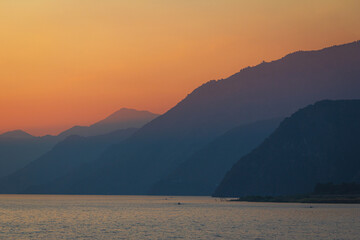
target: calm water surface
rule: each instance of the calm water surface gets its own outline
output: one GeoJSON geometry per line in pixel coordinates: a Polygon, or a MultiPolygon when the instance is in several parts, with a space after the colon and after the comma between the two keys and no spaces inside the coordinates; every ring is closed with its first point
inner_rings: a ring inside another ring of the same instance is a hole
{"type": "Polygon", "coordinates": [[[0,195],[0,239],[360,239],[360,205],[328,205],[312,204],[313,209],[307,204],[242,203],[236,202],[227,202],[208,197],[175,197],[123,196],[82,196],[40,195],[0,195]]]}

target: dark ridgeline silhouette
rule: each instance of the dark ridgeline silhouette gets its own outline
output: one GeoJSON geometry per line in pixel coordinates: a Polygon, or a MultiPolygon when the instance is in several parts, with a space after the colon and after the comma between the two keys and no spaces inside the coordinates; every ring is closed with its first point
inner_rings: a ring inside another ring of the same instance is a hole
{"type": "Polygon", "coordinates": [[[194,90],[191,94],[166,113],[147,124],[124,142],[107,150],[99,159],[58,180],[56,184],[48,188],[55,192],[58,188],[58,193],[127,194],[147,194],[156,183],[167,176],[196,152],[227,131],[237,126],[288,115],[300,108],[323,99],[349,99],[360,98],[360,42],[353,43],[332,47],[317,51],[302,51],[291,54],[279,60],[245,69],[226,79],[219,81],[211,81],[194,90]]]}
{"type": "Polygon", "coordinates": [[[327,100],[316,103],[298,111],[282,122],[275,132],[253,151],[239,160],[226,175],[215,192],[214,196],[221,197],[264,196],[269,196],[303,194],[311,192],[317,183],[326,182],[340,183],[345,182],[360,182],[360,100],[345,100],[331,101],[327,100]]]}
{"type": "Polygon", "coordinates": [[[257,146],[269,135],[276,129],[282,119],[272,119],[239,126],[218,137],[213,141],[194,153],[194,154],[162,180],[156,183],[149,193],[159,195],[203,195],[208,196],[212,194],[229,169],[237,162],[239,158],[248,153],[257,146]]]}
{"type": "Polygon", "coordinates": [[[0,177],[6,176],[24,167],[32,161],[38,158],[42,155],[51,150],[54,145],[59,142],[72,135],[89,136],[106,134],[117,130],[131,128],[137,128],[142,126],[159,115],[144,111],[139,111],[132,109],[123,108],[108,117],[88,127],[74,127],[61,133],[57,136],[51,136],[49,135],[41,137],[35,137],[23,131],[19,130],[8,132],[0,135],[0,177]]]}
{"type": "MultiPolygon", "coordinates": [[[[33,161],[23,168],[8,176],[0,180],[0,193],[43,193],[42,186],[50,183],[54,181],[58,178],[67,174],[74,170],[83,164],[93,161],[100,156],[103,151],[111,145],[119,143],[133,134],[138,129],[130,128],[102,135],[85,137],[73,135],[60,142],[51,150],[37,159],[33,161]]],[[[51,193],[48,190],[46,193],[51,193]]]]}
{"type": "Polygon", "coordinates": [[[65,137],[73,135],[86,136],[94,136],[109,133],[120,129],[135,128],[139,128],[141,127],[160,115],[145,111],[140,111],[133,109],[126,108],[122,108],[109,116],[103,120],[100,121],[92,125],[88,126],[75,126],[59,134],[60,137],[65,137]]]}

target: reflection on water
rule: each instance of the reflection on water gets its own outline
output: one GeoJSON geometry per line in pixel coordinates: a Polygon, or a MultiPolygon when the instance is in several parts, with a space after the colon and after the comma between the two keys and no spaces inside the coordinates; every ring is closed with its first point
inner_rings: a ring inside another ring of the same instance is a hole
{"type": "Polygon", "coordinates": [[[0,195],[0,239],[167,239],[171,238],[188,239],[358,239],[360,232],[360,205],[326,205],[312,204],[312,208],[307,204],[244,203],[234,202],[227,202],[208,197],[176,197],[144,196],[76,196],[46,195],[0,195]]]}

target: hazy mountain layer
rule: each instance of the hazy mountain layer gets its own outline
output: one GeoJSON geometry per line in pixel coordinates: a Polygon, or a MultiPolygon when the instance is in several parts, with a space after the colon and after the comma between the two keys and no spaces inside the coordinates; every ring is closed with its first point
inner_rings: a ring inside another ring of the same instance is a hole
{"type": "Polygon", "coordinates": [[[0,177],[8,175],[23,167],[33,160],[39,157],[43,154],[51,149],[57,142],[56,137],[47,136],[45,137],[35,137],[21,130],[18,130],[5,133],[0,136],[0,177]]]}
{"type": "Polygon", "coordinates": [[[19,130],[7,132],[1,135],[0,136],[0,177],[8,175],[20,169],[47,152],[57,143],[72,135],[87,136],[92,136],[106,134],[117,130],[131,128],[139,128],[159,115],[144,111],[139,111],[132,109],[123,108],[112,114],[106,118],[88,127],[78,126],[73,127],[63,132],[57,136],[53,136],[35,137],[23,131],[19,130]]]}
{"type": "Polygon", "coordinates": [[[239,158],[248,153],[256,147],[269,135],[274,131],[280,122],[280,118],[273,120],[268,120],[240,126],[233,129],[222,135],[195,153],[165,178],[155,184],[149,193],[159,195],[211,195],[214,191],[229,169],[237,162],[239,158]]]}
{"type": "Polygon", "coordinates": [[[115,132],[103,135],[88,137],[82,137],[74,135],[69,137],[55,145],[53,149],[39,158],[33,161],[25,167],[8,176],[0,180],[0,193],[39,193],[43,191],[41,185],[45,185],[69,173],[83,164],[90,162],[98,158],[103,151],[107,148],[122,141],[132,135],[137,130],[133,128],[134,129],[119,130],[115,132]]]}

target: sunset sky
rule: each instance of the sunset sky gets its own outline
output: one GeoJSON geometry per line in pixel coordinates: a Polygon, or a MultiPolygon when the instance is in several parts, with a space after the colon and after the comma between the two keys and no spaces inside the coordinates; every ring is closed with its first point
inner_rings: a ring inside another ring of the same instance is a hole
{"type": "Polygon", "coordinates": [[[140,0],[2,0],[0,6],[0,133],[16,129],[22,129],[34,135],[55,134],[74,125],[89,125],[124,107],[163,113],[172,107],[194,89],[208,80],[225,78],[244,67],[279,58],[288,53],[299,50],[319,49],[327,46],[360,40],[360,0],[305,0],[301,1],[281,0],[140,0]]]}

